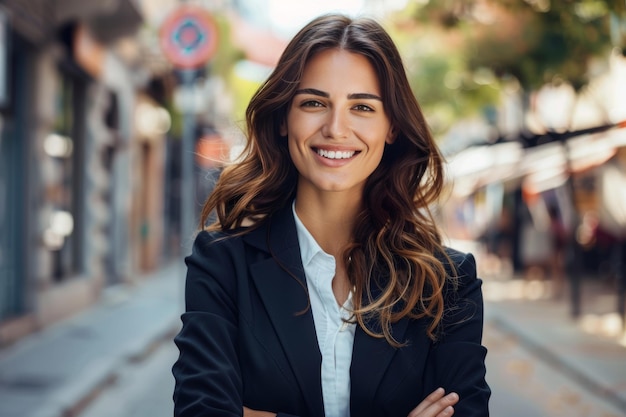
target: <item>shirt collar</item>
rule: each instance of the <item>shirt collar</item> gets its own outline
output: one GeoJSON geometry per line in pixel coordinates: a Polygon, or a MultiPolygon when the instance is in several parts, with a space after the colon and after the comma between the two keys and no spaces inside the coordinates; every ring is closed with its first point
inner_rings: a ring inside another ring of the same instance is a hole
{"type": "Polygon", "coordinates": [[[316,254],[320,253],[325,254],[325,253],[308,230],[301,221],[298,216],[295,209],[295,199],[292,205],[292,209],[295,222],[298,239],[303,265],[308,265],[316,254]]]}

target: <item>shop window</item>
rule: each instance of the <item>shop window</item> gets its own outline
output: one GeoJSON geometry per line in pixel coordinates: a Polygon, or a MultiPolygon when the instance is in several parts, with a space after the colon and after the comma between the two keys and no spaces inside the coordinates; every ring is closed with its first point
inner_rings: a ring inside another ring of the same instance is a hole
{"type": "Polygon", "coordinates": [[[58,282],[82,272],[82,253],[81,230],[83,186],[83,156],[81,151],[84,138],[84,87],[81,81],[65,73],[61,73],[61,84],[57,98],[57,119],[53,131],[44,140],[44,150],[53,163],[52,178],[46,179],[45,197],[51,209],[44,235],[44,243],[51,252],[52,260],[51,277],[58,282]]]}

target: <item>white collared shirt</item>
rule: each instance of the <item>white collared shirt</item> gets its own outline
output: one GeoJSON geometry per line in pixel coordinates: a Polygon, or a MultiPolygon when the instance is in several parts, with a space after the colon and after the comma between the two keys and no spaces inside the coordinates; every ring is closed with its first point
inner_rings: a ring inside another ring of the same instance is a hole
{"type": "Polygon", "coordinates": [[[342,321],[349,318],[352,305],[352,292],[343,306],[339,307],[332,289],[332,281],[335,275],[336,264],[333,256],[324,252],[297,216],[294,203],[292,207],[295,220],[302,261],[305,273],[317,338],[322,357],[321,376],[322,389],[325,417],[350,417],[350,369],[356,324],[342,321]]]}

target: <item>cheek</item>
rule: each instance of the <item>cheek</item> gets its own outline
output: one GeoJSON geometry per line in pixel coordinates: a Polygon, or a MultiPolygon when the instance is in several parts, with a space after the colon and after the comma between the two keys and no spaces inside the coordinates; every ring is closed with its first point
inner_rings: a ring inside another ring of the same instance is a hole
{"type": "Polygon", "coordinates": [[[369,142],[371,147],[376,149],[382,152],[386,145],[393,143],[392,137],[388,129],[383,129],[377,128],[379,129],[373,129],[369,132],[376,132],[370,135],[370,139],[369,142]]]}
{"type": "Polygon", "coordinates": [[[310,139],[316,135],[318,130],[318,126],[315,121],[310,118],[301,118],[293,117],[289,119],[288,124],[289,128],[284,129],[287,135],[288,135],[289,141],[293,143],[293,146],[304,146],[308,141],[310,139]]]}

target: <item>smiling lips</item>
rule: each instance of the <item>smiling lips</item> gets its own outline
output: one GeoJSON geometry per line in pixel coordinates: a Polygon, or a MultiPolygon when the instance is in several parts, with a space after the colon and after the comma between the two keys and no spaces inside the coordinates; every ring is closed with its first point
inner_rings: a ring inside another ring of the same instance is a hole
{"type": "Polygon", "coordinates": [[[358,151],[342,151],[328,150],[317,148],[315,148],[316,153],[322,157],[329,159],[348,159],[354,156],[358,151]]]}

